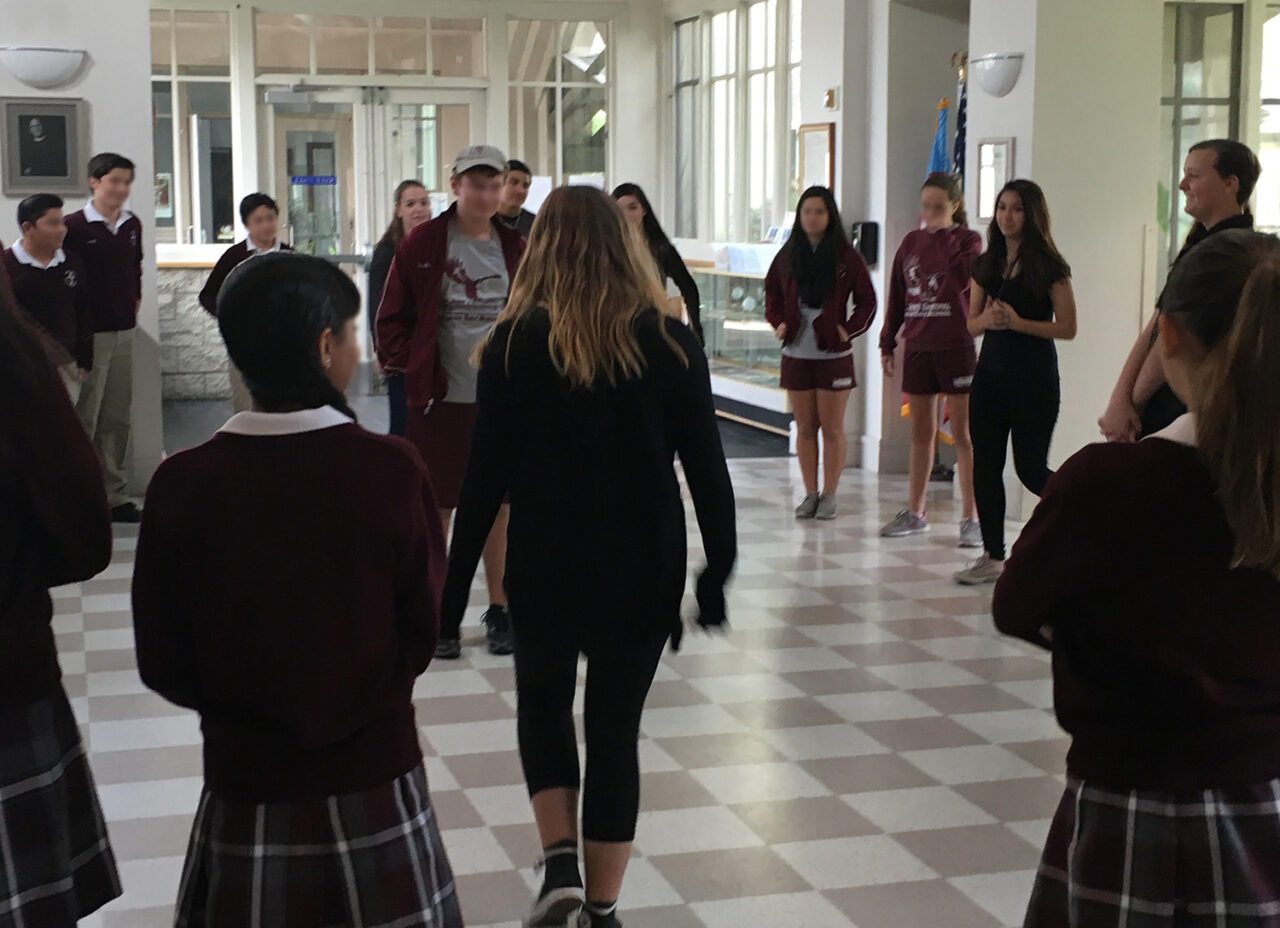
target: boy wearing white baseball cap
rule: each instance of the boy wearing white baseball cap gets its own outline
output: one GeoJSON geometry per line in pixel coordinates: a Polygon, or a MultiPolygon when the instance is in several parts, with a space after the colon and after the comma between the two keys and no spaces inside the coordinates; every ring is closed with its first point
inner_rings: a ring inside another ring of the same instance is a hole
{"type": "MultiPolygon", "coordinates": [[[[416,445],[426,463],[446,534],[459,497],[469,454],[476,413],[476,369],[470,362],[471,353],[486,336],[502,310],[523,249],[521,236],[496,220],[506,173],[506,156],[494,146],[473,145],[463,149],[454,160],[451,187],[456,201],[444,214],[416,228],[401,244],[389,271],[377,315],[375,341],[380,365],[388,373],[403,373],[408,407],[406,437],[416,445]]],[[[510,655],[514,647],[503,582],[506,547],[507,506],[501,507],[483,556],[491,606],[484,617],[490,653],[510,655]]],[[[461,657],[460,628],[442,628],[437,656],[448,660],[461,657]]]]}

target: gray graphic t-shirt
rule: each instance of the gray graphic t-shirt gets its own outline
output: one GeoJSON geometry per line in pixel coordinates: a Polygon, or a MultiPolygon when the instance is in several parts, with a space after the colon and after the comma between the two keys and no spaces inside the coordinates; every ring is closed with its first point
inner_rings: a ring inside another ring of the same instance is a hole
{"type": "Polygon", "coordinates": [[[448,379],[447,403],[474,403],[476,399],[477,371],[470,359],[475,347],[486,337],[504,306],[509,288],[509,278],[500,239],[495,233],[486,241],[472,239],[458,232],[455,225],[451,225],[448,234],[447,260],[442,285],[441,320],[439,334],[443,363],[448,379]]]}
{"type": "Polygon", "coordinates": [[[843,351],[825,351],[818,346],[813,328],[813,322],[821,316],[823,309],[800,306],[801,319],[798,333],[792,342],[781,350],[782,355],[799,360],[826,360],[845,357],[853,353],[852,347],[843,351]]]}

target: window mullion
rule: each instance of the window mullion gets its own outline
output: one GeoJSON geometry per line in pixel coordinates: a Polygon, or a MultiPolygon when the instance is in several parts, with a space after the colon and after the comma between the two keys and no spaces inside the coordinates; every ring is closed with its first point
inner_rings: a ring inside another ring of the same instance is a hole
{"type": "Polygon", "coordinates": [[[750,32],[750,4],[742,3],[738,11],[738,28],[736,32],[735,103],[735,141],[740,144],[734,145],[740,156],[735,159],[735,172],[731,240],[741,242],[746,240],[747,204],[749,200],[750,132],[748,125],[748,90],[749,80],[748,63],[750,32]]]}

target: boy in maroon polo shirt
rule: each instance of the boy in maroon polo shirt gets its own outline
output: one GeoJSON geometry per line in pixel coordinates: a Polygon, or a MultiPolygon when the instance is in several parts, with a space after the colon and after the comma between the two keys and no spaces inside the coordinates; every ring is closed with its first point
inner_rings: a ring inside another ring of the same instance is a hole
{"type": "Polygon", "coordinates": [[[93,365],[93,324],[83,263],[77,256],[67,254],[62,247],[66,232],[62,211],[63,199],[51,194],[36,194],[21,201],[16,215],[23,237],[3,253],[3,265],[18,304],[60,348],[59,369],[74,404],[93,365]]]}
{"type": "Polygon", "coordinates": [[[135,174],[134,162],[114,152],[95,155],[88,164],[89,184],[94,196],[84,209],[66,216],[66,248],[84,262],[94,324],[93,366],[77,404],[80,416],[102,458],[113,522],[138,522],[142,516],[127,494],[127,455],[130,438],[133,385],[133,341],[141,295],[142,225],[125,206],[135,174]]]}

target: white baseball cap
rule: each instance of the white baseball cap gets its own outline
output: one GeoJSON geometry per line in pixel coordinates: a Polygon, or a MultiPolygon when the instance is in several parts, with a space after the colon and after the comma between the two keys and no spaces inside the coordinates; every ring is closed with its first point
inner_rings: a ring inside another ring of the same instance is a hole
{"type": "Polygon", "coordinates": [[[452,174],[457,176],[476,168],[487,167],[499,172],[505,172],[507,168],[507,160],[505,154],[496,147],[487,145],[473,145],[465,148],[458,154],[453,165],[452,174]]]}

